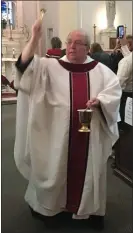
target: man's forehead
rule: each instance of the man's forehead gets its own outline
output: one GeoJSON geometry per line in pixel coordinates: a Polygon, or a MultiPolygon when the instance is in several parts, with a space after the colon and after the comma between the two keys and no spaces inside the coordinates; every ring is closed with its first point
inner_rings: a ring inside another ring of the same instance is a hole
{"type": "Polygon", "coordinates": [[[84,34],[79,31],[73,31],[75,32],[71,32],[68,36],[68,39],[83,40],[84,40],[85,36],[83,35],[84,34]]]}

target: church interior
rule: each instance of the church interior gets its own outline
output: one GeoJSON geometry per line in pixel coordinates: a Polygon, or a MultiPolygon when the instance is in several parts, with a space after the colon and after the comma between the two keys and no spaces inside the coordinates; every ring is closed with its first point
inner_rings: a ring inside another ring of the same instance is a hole
{"type": "MultiPolygon", "coordinates": [[[[40,17],[42,10],[44,11],[42,23],[42,36],[35,53],[42,57],[50,56],[47,52],[52,49],[51,42],[52,37],[58,37],[61,42],[61,51],[65,50],[65,44],[67,36],[72,30],[81,29],[85,30],[89,36],[91,44],[97,43],[101,46],[102,51],[110,55],[113,53],[116,46],[117,34],[117,28],[120,24],[124,26],[124,34],[131,35],[133,41],[132,22],[132,1],[5,1],[1,0],[1,38],[2,42],[1,51],[1,62],[2,66],[1,73],[1,103],[2,115],[1,119],[2,133],[2,141],[1,139],[2,149],[1,163],[2,169],[2,212],[2,233],[33,233],[54,232],[54,230],[47,230],[42,221],[34,219],[27,204],[25,203],[24,198],[27,182],[20,174],[15,166],[14,157],[14,150],[16,115],[17,93],[13,86],[15,74],[15,64],[24,47],[28,42],[31,36],[31,28],[36,19],[40,17]]],[[[107,182],[107,209],[105,219],[105,227],[103,233],[132,233],[132,212],[133,158],[133,146],[132,141],[133,129],[133,125],[125,123],[125,128],[120,131],[120,137],[112,151],[108,161],[107,182]]],[[[81,227],[76,229],[66,224],[63,229],[59,229],[58,232],[66,233],[69,232],[76,232],[89,233],[98,232],[91,229],[81,227]]],[[[59,55],[57,53],[55,57],[59,55]]]]}

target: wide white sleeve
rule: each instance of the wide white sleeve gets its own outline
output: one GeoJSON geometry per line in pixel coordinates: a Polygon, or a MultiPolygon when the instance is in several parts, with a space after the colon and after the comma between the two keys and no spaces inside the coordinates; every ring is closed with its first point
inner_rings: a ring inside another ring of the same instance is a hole
{"type": "Polygon", "coordinates": [[[97,97],[99,99],[101,108],[107,123],[109,127],[118,121],[118,117],[120,104],[120,100],[121,98],[122,92],[119,81],[118,77],[116,76],[114,72],[112,72],[109,68],[104,66],[104,68],[102,64],[99,65],[101,65],[100,70],[101,68],[101,75],[103,76],[104,80],[104,87],[97,97]]]}
{"type": "Polygon", "coordinates": [[[106,67],[102,64],[100,64],[101,74],[103,76],[104,82],[104,86],[102,91],[98,94],[97,98],[98,98],[100,102],[100,106],[99,117],[101,120],[101,124],[103,128],[103,130],[105,130],[107,135],[108,135],[111,140],[111,141],[112,147],[118,139],[119,138],[118,125],[119,124],[117,124],[120,119],[119,113],[121,94],[122,96],[122,91],[120,86],[118,78],[115,74],[115,73],[111,71],[108,67],[106,67]]]}
{"type": "Polygon", "coordinates": [[[24,92],[28,94],[30,94],[33,90],[37,81],[39,84],[39,80],[41,83],[41,79],[46,78],[46,74],[47,60],[49,59],[45,58],[41,58],[36,55],[34,57],[24,72],[22,74],[16,67],[16,73],[14,83],[15,88],[24,92]]]}
{"type": "Polygon", "coordinates": [[[31,171],[30,152],[28,145],[28,127],[29,109],[29,95],[28,95],[20,90],[19,89],[17,99],[16,118],[16,133],[15,137],[14,154],[14,158],[16,166],[21,174],[23,175],[25,179],[29,180],[31,171]]]}
{"type": "Polygon", "coordinates": [[[18,92],[17,102],[16,119],[16,133],[14,149],[14,157],[16,165],[20,173],[28,180],[29,180],[31,172],[31,154],[29,140],[29,132],[30,122],[31,120],[29,116],[31,111],[30,109],[31,105],[32,95],[35,91],[40,90],[40,85],[43,90],[45,90],[47,76],[46,72],[47,62],[46,58],[40,58],[36,56],[35,56],[28,66],[24,72],[25,73],[22,73],[17,70],[17,74],[15,78],[15,88],[16,86],[19,91],[18,92]]]}

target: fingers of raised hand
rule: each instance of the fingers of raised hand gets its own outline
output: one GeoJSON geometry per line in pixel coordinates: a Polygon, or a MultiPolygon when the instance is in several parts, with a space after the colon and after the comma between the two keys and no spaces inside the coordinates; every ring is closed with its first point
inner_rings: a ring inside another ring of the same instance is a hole
{"type": "Polygon", "coordinates": [[[40,30],[41,30],[42,26],[42,22],[39,18],[38,20],[36,20],[33,26],[33,29],[37,31],[40,30]]]}

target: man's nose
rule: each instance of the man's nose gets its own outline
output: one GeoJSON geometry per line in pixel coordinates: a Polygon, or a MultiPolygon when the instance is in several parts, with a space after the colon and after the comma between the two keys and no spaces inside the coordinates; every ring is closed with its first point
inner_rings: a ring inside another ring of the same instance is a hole
{"type": "Polygon", "coordinates": [[[71,44],[71,48],[75,48],[76,47],[75,42],[72,42],[71,44]]]}

